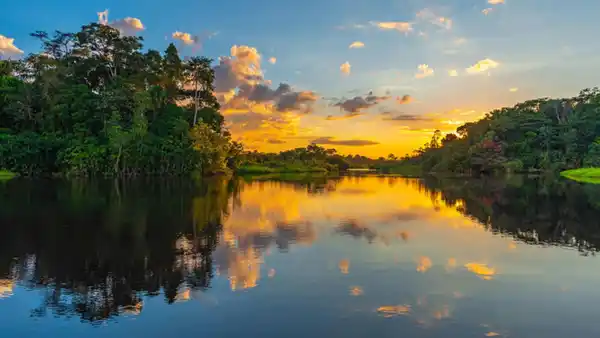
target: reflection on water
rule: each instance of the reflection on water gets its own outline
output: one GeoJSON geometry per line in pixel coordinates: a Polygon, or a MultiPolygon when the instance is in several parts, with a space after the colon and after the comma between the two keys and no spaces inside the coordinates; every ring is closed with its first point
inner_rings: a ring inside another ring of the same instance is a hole
{"type": "Polygon", "coordinates": [[[70,336],[114,334],[122,337],[135,328],[141,336],[164,336],[165,332],[198,335],[193,325],[215,326],[205,331],[214,337],[244,334],[279,337],[276,331],[295,327],[290,318],[303,318],[307,323],[288,334],[294,337],[332,335],[359,337],[371,334],[387,337],[399,332],[409,336],[530,336],[561,337],[565,332],[583,334],[599,333],[588,306],[600,300],[594,281],[600,276],[600,264],[592,257],[600,245],[600,188],[569,182],[540,180],[515,177],[509,180],[421,180],[392,177],[352,177],[332,179],[307,179],[291,182],[215,178],[201,182],[186,181],[76,182],[12,180],[0,186],[0,329],[11,337],[47,333],[70,336]],[[277,328],[271,334],[263,334],[265,325],[277,328]],[[88,327],[102,327],[96,331],[86,331],[88,327]]]}

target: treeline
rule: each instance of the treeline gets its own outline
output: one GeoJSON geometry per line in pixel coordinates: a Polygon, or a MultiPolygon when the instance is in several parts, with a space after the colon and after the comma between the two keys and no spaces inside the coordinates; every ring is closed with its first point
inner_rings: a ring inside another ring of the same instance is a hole
{"type": "Polygon", "coordinates": [[[99,175],[118,176],[183,174],[198,171],[204,174],[223,171],[235,166],[236,155],[242,151],[241,145],[231,141],[229,134],[223,127],[223,117],[219,112],[219,105],[213,94],[214,75],[209,58],[199,57],[182,60],[172,43],[163,54],[155,50],[142,51],[142,37],[121,36],[119,31],[108,26],[93,23],[85,26],[77,33],[57,32],[51,36],[44,31],[31,34],[42,43],[42,51],[17,61],[0,61],[0,168],[24,175],[43,175],[58,174],[85,176],[99,175]]]}
{"type": "Polygon", "coordinates": [[[527,101],[514,106],[491,111],[481,120],[457,127],[456,134],[443,135],[437,130],[430,141],[415,152],[413,156],[404,160],[404,165],[418,165],[423,172],[457,172],[461,173],[504,172],[508,171],[519,172],[553,171],[585,167],[600,166],[600,89],[584,89],[577,97],[558,99],[539,99],[527,101]]]}
{"type": "Polygon", "coordinates": [[[337,154],[336,149],[327,149],[314,144],[311,144],[306,147],[301,147],[284,151],[277,153],[262,153],[257,151],[245,152],[239,156],[240,170],[241,173],[260,173],[283,172],[325,172],[342,171],[347,170],[350,166],[343,156],[337,154]]]}
{"type": "Polygon", "coordinates": [[[245,173],[290,172],[343,172],[351,168],[377,169],[385,172],[387,170],[398,165],[398,158],[393,154],[389,154],[386,158],[382,157],[375,159],[360,155],[346,155],[338,154],[336,149],[327,149],[315,144],[311,144],[306,147],[301,147],[284,151],[277,153],[263,153],[256,151],[250,151],[242,153],[238,160],[240,167],[239,171],[245,173]]]}

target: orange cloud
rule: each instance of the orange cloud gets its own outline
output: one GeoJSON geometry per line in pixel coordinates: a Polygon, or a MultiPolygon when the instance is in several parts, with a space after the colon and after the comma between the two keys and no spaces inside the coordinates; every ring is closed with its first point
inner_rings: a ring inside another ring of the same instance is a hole
{"type": "Polygon", "coordinates": [[[349,46],[349,48],[361,48],[365,47],[365,44],[364,43],[359,41],[356,41],[352,43],[349,46]]]}
{"type": "Polygon", "coordinates": [[[340,70],[343,74],[348,75],[349,75],[351,71],[351,67],[350,63],[346,61],[347,62],[343,63],[340,67],[340,70]]]}
{"type": "Polygon", "coordinates": [[[13,38],[9,38],[3,35],[0,35],[0,56],[14,56],[19,55],[24,53],[21,49],[17,48],[14,44],[14,40],[13,38]]]}
{"type": "Polygon", "coordinates": [[[177,31],[172,34],[173,38],[181,41],[185,44],[190,45],[194,44],[198,42],[198,37],[196,36],[192,36],[191,34],[177,31]]]}
{"type": "Polygon", "coordinates": [[[416,270],[423,273],[430,269],[432,266],[432,262],[430,258],[425,256],[423,256],[418,259],[418,264],[416,270]]]}
{"type": "Polygon", "coordinates": [[[485,264],[479,263],[469,263],[465,264],[465,266],[469,271],[475,274],[481,278],[485,280],[491,280],[492,278],[496,273],[495,269],[489,267],[485,264]]]}
{"type": "Polygon", "coordinates": [[[268,63],[275,64],[277,61],[278,60],[274,57],[270,57],[268,61],[270,62],[268,63]]]}
{"type": "Polygon", "coordinates": [[[412,31],[413,31],[413,24],[409,22],[372,22],[371,24],[377,27],[382,30],[396,30],[404,33],[407,34],[412,31]]]}

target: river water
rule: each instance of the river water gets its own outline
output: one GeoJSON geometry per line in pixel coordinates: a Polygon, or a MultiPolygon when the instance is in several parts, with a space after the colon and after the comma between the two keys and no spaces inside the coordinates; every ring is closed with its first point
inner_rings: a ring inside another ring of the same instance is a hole
{"type": "Polygon", "coordinates": [[[600,261],[594,256],[600,242],[600,187],[564,181],[514,177],[505,180],[477,179],[418,180],[394,177],[359,176],[330,179],[291,178],[283,180],[212,179],[201,182],[178,180],[112,182],[10,180],[0,184],[0,337],[345,337],[600,337],[600,261]]]}

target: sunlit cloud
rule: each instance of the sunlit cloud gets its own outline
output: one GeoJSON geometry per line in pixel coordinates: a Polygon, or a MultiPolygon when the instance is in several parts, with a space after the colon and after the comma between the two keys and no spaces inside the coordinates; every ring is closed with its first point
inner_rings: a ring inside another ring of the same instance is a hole
{"type": "Polygon", "coordinates": [[[343,74],[348,75],[349,75],[351,71],[351,67],[350,63],[346,61],[347,62],[343,63],[340,67],[340,70],[343,74]]]}
{"type": "Polygon", "coordinates": [[[188,33],[177,31],[172,34],[173,38],[181,41],[185,44],[190,45],[197,43],[199,40],[197,36],[194,36],[188,33]]]}
{"type": "Polygon", "coordinates": [[[418,68],[418,72],[415,74],[415,78],[420,79],[434,75],[434,70],[431,68],[426,64],[422,64],[417,67],[418,68]]]}
{"type": "Polygon", "coordinates": [[[491,331],[485,334],[486,337],[493,337],[498,336],[501,334],[493,331],[491,331]]]}
{"type": "Polygon", "coordinates": [[[458,75],[458,71],[454,69],[452,69],[448,71],[448,75],[451,77],[457,77],[458,75]]]}
{"type": "Polygon", "coordinates": [[[514,88],[510,88],[509,91],[510,92],[512,92],[513,93],[518,91],[520,89],[516,87],[512,87],[514,88]]]}
{"type": "Polygon", "coordinates": [[[505,3],[505,0],[488,0],[488,3],[494,5],[498,4],[502,4],[505,3]]]}
{"type": "Polygon", "coordinates": [[[497,68],[500,64],[497,62],[493,60],[489,59],[486,59],[482,60],[477,62],[477,63],[470,67],[466,69],[467,73],[471,74],[475,74],[487,72],[492,69],[493,69],[497,68]]]}
{"type": "Polygon", "coordinates": [[[269,63],[274,64],[276,64],[277,60],[275,57],[271,57],[268,59],[269,63]]]}
{"type": "Polygon", "coordinates": [[[351,43],[349,46],[350,49],[357,48],[361,48],[365,47],[365,44],[364,43],[359,41],[354,41],[356,42],[351,43]]]}
{"type": "Polygon", "coordinates": [[[98,23],[110,26],[118,30],[121,34],[125,36],[129,36],[134,35],[141,31],[145,29],[145,28],[140,19],[131,17],[127,17],[123,19],[119,19],[111,22],[108,21],[108,17],[109,11],[105,9],[105,11],[97,13],[98,17],[98,23]]]}
{"type": "Polygon", "coordinates": [[[482,13],[487,16],[488,15],[493,11],[493,8],[486,8],[482,10],[482,13]]]}
{"type": "Polygon", "coordinates": [[[0,34],[0,56],[5,56],[10,57],[20,55],[24,53],[21,49],[17,48],[14,44],[14,40],[13,38],[9,38],[5,36],[0,34]]]}
{"type": "Polygon", "coordinates": [[[13,280],[9,279],[0,279],[0,299],[5,298],[7,298],[13,295],[13,280]]]}
{"type": "Polygon", "coordinates": [[[367,146],[376,145],[380,143],[378,142],[367,140],[356,139],[346,140],[337,140],[332,137],[321,137],[310,142],[318,145],[329,145],[352,146],[367,146]]]}
{"type": "Polygon", "coordinates": [[[377,27],[382,30],[396,30],[403,33],[407,34],[412,31],[413,31],[413,24],[409,22],[403,22],[397,21],[395,22],[371,22],[371,24],[377,27]]]}

